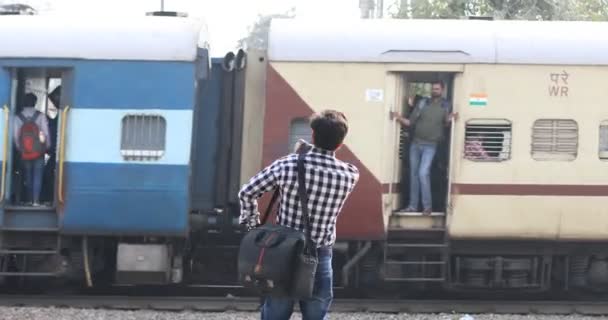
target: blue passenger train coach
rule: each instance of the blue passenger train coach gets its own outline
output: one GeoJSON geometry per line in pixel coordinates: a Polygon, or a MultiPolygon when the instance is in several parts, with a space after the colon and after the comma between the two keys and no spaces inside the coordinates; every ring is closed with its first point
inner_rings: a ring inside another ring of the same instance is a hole
{"type": "Polygon", "coordinates": [[[228,192],[238,187],[239,177],[230,173],[235,167],[238,176],[240,131],[235,129],[242,121],[242,82],[235,71],[244,54],[213,62],[215,75],[213,81],[207,29],[204,21],[192,18],[167,16],[163,13],[134,18],[112,18],[5,15],[0,18],[0,29],[12,31],[0,33],[0,105],[4,112],[0,127],[3,138],[0,150],[2,163],[0,221],[0,279],[52,277],[86,281],[91,286],[98,275],[105,275],[122,284],[181,282],[184,259],[188,255],[189,239],[197,225],[218,224],[217,220],[203,213],[222,213],[216,208],[237,205],[228,192]],[[27,165],[16,145],[20,132],[13,119],[27,107],[33,107],[46,119],[51,146],[41,160],[40,176],[42,181],[39,202],[33,194],[27,165]],[[36,96],[36,106],[26,105],[28,93],[36,96]],[[203,99],[210,89],[216,92],[210,99],[203,99]]]}

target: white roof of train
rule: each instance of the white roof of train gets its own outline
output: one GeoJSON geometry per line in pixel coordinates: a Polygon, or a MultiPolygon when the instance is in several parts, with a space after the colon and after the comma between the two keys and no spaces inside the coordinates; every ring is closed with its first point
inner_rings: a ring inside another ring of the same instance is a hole
{"type": "Polygon", "coordinates": [[[538,64],[608,65],[608,22],[558,22],[459,20],[424,20],[372,19],[360,20],[328,21],[289,19],[274,19],[271,24],[268,54],[271,61],[363,62],[467,63],[538,64]]]}
{"type": "Polygon", "coordinates": [[[118,16],[114,17],[79,16],[34,15],[34,16],[19,15],[14,16],[0,16],[0,58],[64,58],[87,59],[132,60],[192,61],[196,58],[197,48],[208,48],[209,35],[204,21],[190,18],[149,16],[125,17],[118,16]]]}

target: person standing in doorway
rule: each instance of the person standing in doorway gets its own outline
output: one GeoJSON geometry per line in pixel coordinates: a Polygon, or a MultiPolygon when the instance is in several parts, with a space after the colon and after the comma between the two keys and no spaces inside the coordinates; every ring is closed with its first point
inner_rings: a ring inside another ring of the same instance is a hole
{"type": "MultiPolygon", "coordinates": [[[[340,148],[348,130],[347,120],[342,113],[329,110],[316,115],[312,119],[310,125],[313,132],[313,146],[303,141],[299,147],[305,154],[304,162],[306,187],[308,194],[308,202],[311,231],[311,238],[317,249],[318,259],[312,299],[299,301],[303,320],[319,320],[326,319],[333,298],[332,281],[333,277],[332,262],[333,247],[336,237],[336,222],[343,205],[359,179],[359,171],[354,165],[338,160],[335,156],[335,151],[340,148]]],[[[295,153],[277,160],[252,178],[239,192],[239,196],[241,208],[240,223],[254,229],[260,222],[257,201],[264,193],[280,188],[280,204],[276,222],[281,225],[303,231],[302,211],[299,205],[297,163],[299,154],[295,153]]],[[[292,316],[295,300],[287,298],[266,297],[261,312],[261,320],[288,319],[292,316]]]]}
{"type": "MultiPolygon", "coordinates": [[[[49,131],[49,139],[54,147],[47,150],[47,159],[43,175],[43,181],[54,181],[56,168],[58,145],[58,123],[60,111],[61,85],[58,85],[48,96],[50,102],[46,112],[46,117],[48,121],[49,131]]],[[[42,202],[49,201],[52,203],[54,196],[54,188],[48,187],[41,190],[41,198],[42,202]]]]}
{"type": "Polygon", "coordinates": [[[37,98],[33,93],[29,93],[24,96],[23,110],[14,118],[14,130],[13,135],[15,144],[23,166],[26,183],[26,189],[31,199],[33,206],[39,206],[39,200],[41,189],[44,164],[44,155],[50,146],[48,122],[45,115],[35,109],[37,98]]]}
{"type": "Polygon", "coordinates": [[[430,176],[431,167],[437,150],[437,146],[443,137],[444,128],[450,124],[457,114],[451,112],[451,105],[443,96],[444,86],[442,82],[432,82],[431,98],[421,99],[410,114],[409,118],[402,117],[399,113],[391,112],[391,119],[395,119],[402,125],[406,127],[411,127],[413,136],[411,138],[409,154],[410,168],[410,191],[409,204],[406,209],[407,212],[419,212],[419,205],[420,195],[422,198],[423,214],[430,215],[432,211],[432,198],[430,176]]]}

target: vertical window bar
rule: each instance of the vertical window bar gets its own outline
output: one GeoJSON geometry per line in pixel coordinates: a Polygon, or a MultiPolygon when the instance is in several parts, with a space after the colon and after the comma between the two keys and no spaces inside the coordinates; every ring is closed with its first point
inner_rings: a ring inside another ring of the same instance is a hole
{"type": "Polygon", "coordinates": [[[154,123],[158,117],[157,115],[149,117],[148,116],[147,132],[147,141],[146,145],[147,155],[150,159],[155,155],[153,151],[154,149],[154,129],[154,123]]]}
{"type": "Polygon", "coordinates": [[[503,119],[473,119],[466,122],[465,131],[464,158],[473,161],[483,161],[498,162],[510,159],[511,149],[511,138],[512,126],[510,121],[503,119]]]}
{"type": "Polygon", "coordinates": [[[599,158],[603,160],[608,160],[608,120],[604,120],[600,125],[599,132],[599,158]]]}
{"type": "Polygon", "coordinates": [[[136,115],[126,115],[122,120],[122,130],[121,153],[125,159],[134,160],[144,160],[148,161],[158,159],[164,154],[166,129],[165,120],[161,115],[152,115],[138,114],[136,115]]]}

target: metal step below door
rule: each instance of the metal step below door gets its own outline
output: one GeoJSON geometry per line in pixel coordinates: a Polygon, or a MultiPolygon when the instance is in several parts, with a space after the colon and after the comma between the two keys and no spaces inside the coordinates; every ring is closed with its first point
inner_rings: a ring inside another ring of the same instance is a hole
{"type": "Polygon", "coordinates": [[[384,257],[384,280],[388,282],[442,282],[446,280],[448,252],[449,246],[445,240],[445,234],[441,234],[433,239],[425,239],[418,241],[414,239],[389,241],[385,244],[384,257]]]}
{"type": "Polygon", "coordinates": [[[61,242],[59,220],[58,214],[54,208],[44,207],[12,207],[6,206],[3,211],[0,221],[0,257],[13,260],[17,270],[0,270],[0,276],[54,277],[58,275],[58,271],[50,265],[49,261],[57,260],[60,256],[61,242]]]}

